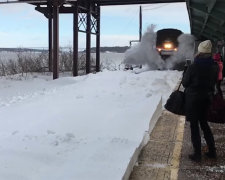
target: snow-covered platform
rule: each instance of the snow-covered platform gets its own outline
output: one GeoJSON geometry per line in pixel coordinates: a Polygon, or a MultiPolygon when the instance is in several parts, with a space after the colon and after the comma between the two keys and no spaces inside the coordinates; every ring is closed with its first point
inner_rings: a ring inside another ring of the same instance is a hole
{"type": "Polygon", "coordinates": [[[144,136],[149,129],[150,121],[162,97],[163,104],[176,85],[181,73],[177,71],[149,71],[136,74],[131,71],[104,71],[104,72],[77,77],[62,77],[57,80],[51,80],[51,76],[36,74],[22,76],[0,77],[0,138],[1,142],[0,149],[1,156],[0,161],[0,179],[15,180],[15,179],[50,180],[74,179],[79,180],[120,180],[124,177],[133,156],[142,141],[144,136]]]}

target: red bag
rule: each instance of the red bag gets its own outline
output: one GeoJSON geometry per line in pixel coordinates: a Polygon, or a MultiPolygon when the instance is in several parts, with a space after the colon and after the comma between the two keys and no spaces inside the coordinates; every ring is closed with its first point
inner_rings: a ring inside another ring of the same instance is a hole
{"type": "Polygon", "coordinates": [[[208,122],[219,123],[225,123],[225,102],[223,98],[218,94],[214,95],[212,102],[209,108],[207,116],[207,120],[208,122]]]}

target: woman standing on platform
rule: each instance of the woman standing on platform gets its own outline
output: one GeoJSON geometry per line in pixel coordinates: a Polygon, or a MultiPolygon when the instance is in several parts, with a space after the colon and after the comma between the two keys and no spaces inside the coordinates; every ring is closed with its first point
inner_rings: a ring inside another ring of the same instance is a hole
{"type": "Polygon", "coordinates": [[[210,158],[216,158],[216,151],[214,139],[213,135],[206,119],[207,115],[207,110],[211,102],[211,100],[215,90],[215,85],[217,81],[218,75],[218,66],[212,58],[212,52],[211,54],[212,45],[210,40],[207,40],[200,43],[198,47],[198,53],[195,58],[193,63],[187,69],[183,76],[182,83],[185,88],[185,110],[186,120],[190,122],[191,135],[191,139],[194,151],[194,153],[189,155],[190,159],[197,162],[201,161],[201,139],[199,127],[199,123],[204,135],[208,148],[208,152],[205,154],[210,158]]]}

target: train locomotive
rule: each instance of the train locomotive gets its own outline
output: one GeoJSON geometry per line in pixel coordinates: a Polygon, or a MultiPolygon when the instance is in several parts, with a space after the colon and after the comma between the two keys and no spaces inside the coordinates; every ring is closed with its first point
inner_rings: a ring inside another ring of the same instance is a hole
{"type": "MultiPolygon", "coordinates": [[[[154,42],[153,49],[154,52],[150,52],[153,54],[158,52],[162,59],[166,61],[166,59],[167,59],[174,54],[174,52],[178,51],[178,47],[179,43],[178,42],[178,38],[183,32],[177,29],[173,29],[171,28],[169,29],[162,29],[157,31],[156,34],[156,41],[154,42]]],[[[126,59],[125,70],[132,70],[135,68],[142,68],[142,65],[136,63],[141,59],[138,58],[142,57],[141,53],[140,56],[136,59],[131,55],[135,55],[131,53],[130,57],[126,59]],[[137,62],[132,61],[134,58],[136,61],[137,62]]],[[[175,64],[174,62],[174,69],[180,69],[180,67],[176,67],[176,66],[180,66],[182,67],[185,65],[181,64],[175,64]]],[[[151,43],[148,44],[152,45],[151,43]]],[[[152,58],[153,60],[155,59],[153,58],[152,58]]],[[[142,62],[143,64],[143,59],[142,62]]]]}
{"type": "Polygon", "coordinates": [[[177,39],[183,32],[177,29],[162,29],[157,31],[156,46],[156,48],[161,57],[165,60],[169,57],[175,52],[178,50],[178,43],[177,39]]]}

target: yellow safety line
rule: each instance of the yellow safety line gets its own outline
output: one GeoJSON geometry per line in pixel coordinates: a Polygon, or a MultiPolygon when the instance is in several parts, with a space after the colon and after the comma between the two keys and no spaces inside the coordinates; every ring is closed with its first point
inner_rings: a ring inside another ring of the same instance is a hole
{"type": "Polygon", "coordinates": [[[184,132],[185,118],[182,116],[181,115],[178,121],[176,136],[174,148],[172,157],[171,161],[171,165],[170,168],[171,172],[170,179],[173,180],[177,180],[178,176],[179,165],[180,161],[182,145],[184,132]]]}

